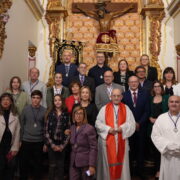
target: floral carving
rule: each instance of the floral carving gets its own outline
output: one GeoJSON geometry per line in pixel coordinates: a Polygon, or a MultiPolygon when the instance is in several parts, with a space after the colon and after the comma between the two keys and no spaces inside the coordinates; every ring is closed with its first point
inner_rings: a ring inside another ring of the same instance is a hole
{"type": "Polygon", "coordinates": [[[9,0],[2,0],[0,3],[0,58],[1,58],[3,53],[5,40],[7,37],[5,29],[5,27],[7,23],[9,18],[8,11],[12,5],[12,2],[9,0]]]}

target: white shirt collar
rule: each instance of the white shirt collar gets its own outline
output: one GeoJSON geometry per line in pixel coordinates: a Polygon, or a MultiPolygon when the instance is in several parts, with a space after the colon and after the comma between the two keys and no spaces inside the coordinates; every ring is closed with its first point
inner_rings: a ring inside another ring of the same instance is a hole
{"type": "Polygon", "coordinates": [[[136,90],[135,91],[130,89],[131,94],[133,94],[135,92],[137,95],[138,93],[138,89],[136,90]]]}

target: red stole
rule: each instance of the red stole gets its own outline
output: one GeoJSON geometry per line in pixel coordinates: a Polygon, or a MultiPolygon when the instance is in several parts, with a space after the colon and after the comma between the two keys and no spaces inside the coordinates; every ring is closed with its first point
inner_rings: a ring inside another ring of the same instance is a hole
{"type": "MultiPolygon", "coordinates": [[[[121,177],[124,159],[125,149],[125,140],[123,140],[122,135],[122,133],[118,133],[118,152],[116,152],[116,147],[115,136],[111,134],[108,134],[106,141],[106,146],[108,163],[109,167],[110,177],[111,180],[115,179],[119,179],[121,177]]],[[[112,103],[108,103],[105,110],[106,124],[111,127],[114,128],[114,108],[112,103]]],[[[125,123],[126,119],[126,108],[124,104],[123,103],[119,103],[118,118],[118,127],[124,123],[125,123]]]]}

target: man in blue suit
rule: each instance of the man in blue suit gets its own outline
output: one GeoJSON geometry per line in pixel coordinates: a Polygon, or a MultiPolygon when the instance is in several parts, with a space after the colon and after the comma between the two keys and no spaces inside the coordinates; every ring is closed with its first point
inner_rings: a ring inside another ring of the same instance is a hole
{"type": "Polygon", "coordinates": [[[62,73],[63,75],[63,81],[62,83],[63,85],[68,87],[70,83],[70,79],[74,76],[78,75],[77,66],[75,64],[71,63],[72,55],[72,51],[70,50],[64,50],[63,54],[62,55],[62,59],[63,63],[57,66],[55,71],[58,72],[62,73]]]}
{"type": "Polygon", "coordinates": [[[149,93],[145,90],[141,89],[143,88],[138,89],[139,83],[139,78],[135,76],[131,76],[128,81],[129,89],[129,90],[124,93],[123,98],[123,102],[130,108],[133,113],[136,123],[136,131],[133,136],[129,139],[130,145],[130,157],[131,172],[133,175],[133,171],[134,171],[139,174],[136,174],[143,179],[144,179],[143,173],[144,165],[144,159],[145,143],[147,127],[147,124],[150,111],[149,102],[149,93]]]}

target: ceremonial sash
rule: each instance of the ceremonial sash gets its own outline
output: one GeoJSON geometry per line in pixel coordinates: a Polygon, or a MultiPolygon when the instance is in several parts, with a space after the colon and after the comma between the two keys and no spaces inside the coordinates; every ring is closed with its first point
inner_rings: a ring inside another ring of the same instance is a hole
{"type": "MultiPolygon", "coordinates": [[[[110,177],[111,180],[115,179],[119,179],[121,177],[124,159],[125,149],[125,140],[123,140],[122,135],[122,133],[118,133],[118,145],[117,143],[118,148],[118,152],[116,152],[116,145],[115,136],[111,134],[108,134],[106,141],[106,146],[108,163],[109,167],[110,177]]],[[[114,128],[114,108],[112,103],[108,103],[106,106],[105,115],[106,119],[106,124],[111,127],[114,128]]],[[[118,120],[118,127],[123,124],[126,120],[126,108],[124,104],[123,103],[119,103],[118,120]]]]}

